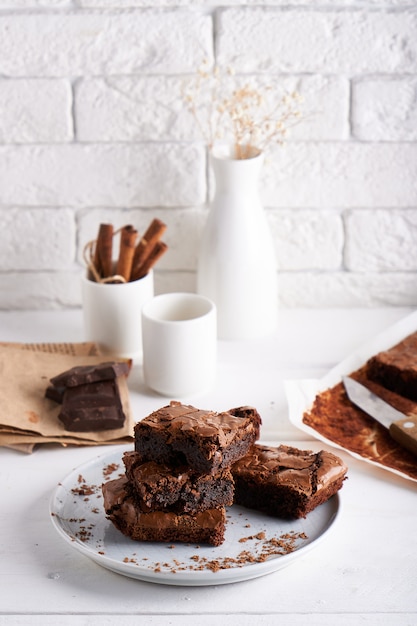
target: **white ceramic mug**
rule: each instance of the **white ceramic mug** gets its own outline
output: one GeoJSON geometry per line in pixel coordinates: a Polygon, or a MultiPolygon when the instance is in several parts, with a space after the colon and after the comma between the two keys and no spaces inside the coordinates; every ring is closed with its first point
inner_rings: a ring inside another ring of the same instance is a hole
{"type": "Polygon", "coordinates": [[[147,386],[162,395],[175,399],[208,391],[214,383],[216,372],[217,344],[217,327],[216,308],[213,302],[207,298],[191,293],[167,293],[155,297],[144,305],[142,312],[143,358],[144,379],[147,386]]]}
{"type": "Polygon", "coordinates": [[[97,343],[101,352],[105,355],[137,359],[142,357],[142,340],[141,317],[142,306],[154,296],[154,280],[152,269],[147,275],[136,281],[112,284],[95,282],[86,277],[82,278],[82,290],[84,321],[86,339],[97,343]]]}

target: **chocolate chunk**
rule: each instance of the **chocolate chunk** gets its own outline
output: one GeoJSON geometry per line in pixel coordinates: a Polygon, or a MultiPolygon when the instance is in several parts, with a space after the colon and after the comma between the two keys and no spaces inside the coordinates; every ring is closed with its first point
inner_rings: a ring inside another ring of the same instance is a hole
{"type": "Polygon", "coordinates": [[[65,386],[59,387],[53,386],[55,385],[51,385],[49,386],[48,386],[45,393],[45,397],[50,399],[60,404],[62,403],[64,394],[66,389],[65,386]]]}
{"type": "Polygon", "coordinates": [[[81,432],[97,431],[120,428],[124,425],[125,417],[121,402],[117,381],[113,380],[107,380],[67,388],[64,394],[61,411],[58,416],[68,431],[81,432]]]}
{"type": "Polygon", "coordinates": [[[46,389],[45,396],[63,405],[58,416],[68,431],[81,432],[99,431],[122,428],[125,421],[125,417],[119,391],[118,378],[129,374],[130,362],[105,362],[90,366],[76,366],[52,378],[50,386],[46,389]]]}
{"type": "Polygon", "coordinates": [[[148,512],[160,510],[181,513],[195,513],[209,509],[218,508],[231,505],[233,501],[234,484],[230,469],[224,469],[214,475],[195,472],[186,465],[175,466],[158,463],[154,461],[144,461],[138,453],[133,451],[124,453],[123,461],[126,469],[125,473],[135,497],[136,504],[141,511],[148,512]]]}
{"type": "Polygon", "coordinates": [[[96,365],[88,366],[76,366],[50,379],[54,387],[72,387],[107,380],[113,380],[120,376],[127,376],[130,368],[129,362],[104,362],[96,365]]]}

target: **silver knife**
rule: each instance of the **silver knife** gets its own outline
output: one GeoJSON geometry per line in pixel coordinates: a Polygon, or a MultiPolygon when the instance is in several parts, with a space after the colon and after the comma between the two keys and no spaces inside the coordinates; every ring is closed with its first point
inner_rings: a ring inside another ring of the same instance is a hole
{"type": "Polygon", "coordinates": [[[345,375],[342,380],[349,399],[353,403],[388,429],[391,436],[396,442],[416,455],[417,455],[417,414],[406,415],[395,408],[357,381],[345,375]]]}

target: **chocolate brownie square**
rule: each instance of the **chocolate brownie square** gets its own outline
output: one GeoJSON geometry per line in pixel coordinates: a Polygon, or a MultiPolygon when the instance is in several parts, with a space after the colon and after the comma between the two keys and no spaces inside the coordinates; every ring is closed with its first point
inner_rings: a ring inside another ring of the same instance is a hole
{"type": "Polygon", "coordinates": [[[169,464],[188,464],[195,472],[215,474],[246,454],[250,447],[259,436],[261,419],[256,410],[250,407],[241,407],[222,413],[198,409],[178,402],[172,402],[168,405],[154,412],[136,424],[134,431],[135,437],[135,449],[144,459],[169,464]]]}
{"type": "Polygon", "coordinates": [[[253,509],[259,510],[273,516],[289,519],[304,517],[316,507],[326,501],[340,489],[346,476],[347,467],[340,458],[326,451],[315,453],[283,445],[275,447],[256,444],[247,455],[232,465],[232,472],[235,482],[235,503],[253,509]]]}
{"type": "Polygon", "coordinates": [[[127,477],[123,477],[103,483],[102,488],[104,499],[104,506],[107,516],[118,530],[132,539],[138,541],[201,543],[217,546],[224,542],[226,516],[224,508],[209,509],[193,514],[186,513],[178,514],[174,512],[156,511],[145,513],[140,509],[132,492],[127,477]]]}
{"type": "Polygon", "coordinates": [[[183,465],[175,466],[158,463],[154,461],[145,461],[137,452],[125,452],[123,459],[126,470],[126,475],[135,495],[137,504],[141,511],[146,512],[162,510],[180,513],[183,512],[194,513],[214,508],[232,505],[234,490],[234,482],[229,468],[221,470],[216,474],[200,474],[183,465]]]}

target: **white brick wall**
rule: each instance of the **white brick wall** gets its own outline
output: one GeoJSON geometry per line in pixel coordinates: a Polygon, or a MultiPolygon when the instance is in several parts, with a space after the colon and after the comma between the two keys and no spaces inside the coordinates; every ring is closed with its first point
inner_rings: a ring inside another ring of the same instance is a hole
{"type": "Polygon", "coordinates": [[[52,308],[79,306],[84,244],[95,235],[100,221],[110,221],[117,226],[132,222],[142,231],[155,215],[169,224],[166,239],[169,247],[156,272],[157,290],[194,289],[198,243],[206,215],[210,186],[205,146],[180,97],[183,79],[194,72],[203,58],[231,66],[255,83],[273,83],[304,94],[306,119],[293,130],[285,147],[276,147],[266,158],[261,180],[261,193],[274,237],[279,268],[279,293],[282,306],[415,306],[417,302],[417,8],[413,0],[309,0],[15,0],[0,0],[0,308],[52,308]]]}

